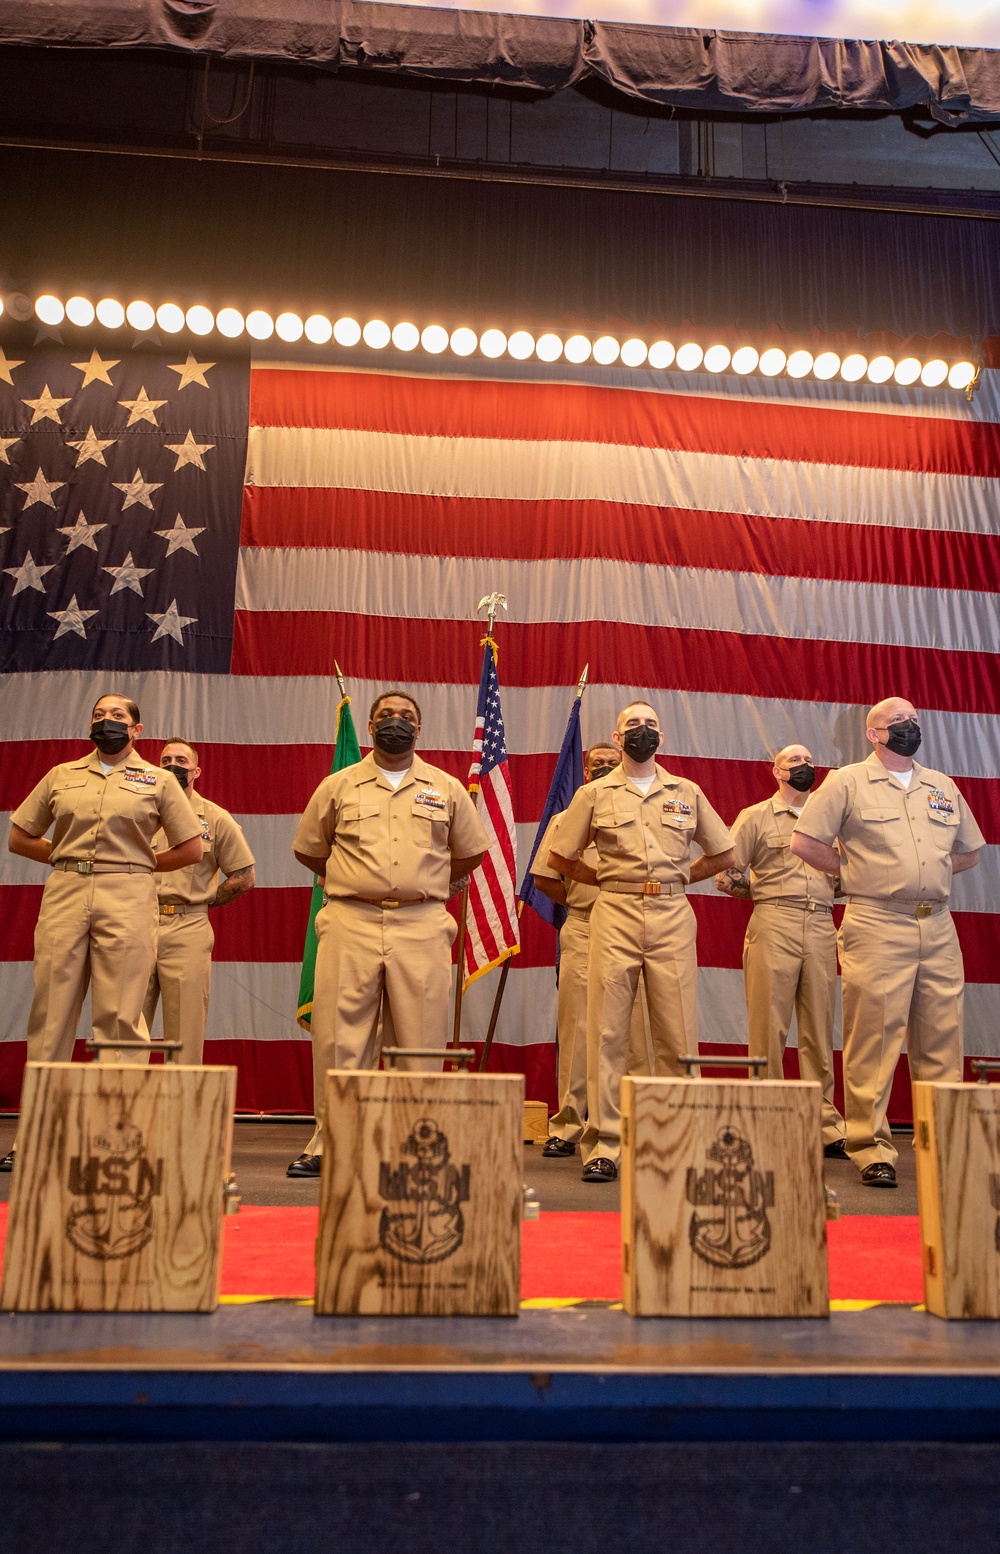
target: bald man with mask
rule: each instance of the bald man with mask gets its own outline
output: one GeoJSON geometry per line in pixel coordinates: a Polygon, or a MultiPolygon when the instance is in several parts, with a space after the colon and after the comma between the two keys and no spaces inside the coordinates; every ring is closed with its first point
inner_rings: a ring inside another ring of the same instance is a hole
{"type": "Polygon", "coordinates": [[[875,705],[867,715],[866,736],[873,748],[867,760],[831,772],[809,800],[791,835],[792,854],[819,871],[840,876],[847,905],[839,937],[842,978],[847,1149],[867,1186],[896,1187],[896,1154],[886,1116],[892,1079],[905,1039],[913,1079],[956,1082],[962,1078],[964,965],[948,902],[953,876],[976,866],[985,838],[952,778],[913,760],[922,738],[918,712],[906,698],[891,697],[875,705]]]}

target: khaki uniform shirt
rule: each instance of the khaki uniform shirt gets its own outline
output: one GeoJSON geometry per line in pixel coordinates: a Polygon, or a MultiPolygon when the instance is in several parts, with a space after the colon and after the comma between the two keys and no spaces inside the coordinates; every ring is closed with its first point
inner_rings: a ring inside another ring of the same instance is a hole
{"type": "Polygon", "coordinates": [[[755,902],[779,899],[814,903],[833,907],[835,879],[813,868],[790,852],[790,841],[798,816],[778,793],[771,798],[741,811],[732,829],[735,852],[735,866],[745,874],[749,870],[751,898],[755,902]]]}
{"type": "MultiPolygon", "coordinates": [[[[157,897],[161,903],[207,907],[216,895],[219,872],[226,878],[254,864],[255,860],[241,828],[228,811],[206,799],[189,787],[186,795],[201,824],[201,838],[204,848],[202,860],[194,865],[156,878],[157,897]]],[[[153,839],[154,850],[159,851],[165,845],[162,831],[153,839]]]]}
{"type": "Polygon", "coordinates": [[[41,837],[54,825],[50,863],[90,861],[113,865],[154,866],[154,836],[161,830],[169,846],[177,846],[200,835],[201,826],[183,790],[172,773],[148,763],[134,752],[104,775],[98,751],[51,769],[11,817],[12,822],[32,836],[41,837]]]}
{"type": "Polygon", "coordinates": [[[614,882],[640,884],[651,879],[663,884],[687,885],[690,879],[690,851],[693,843],[711,856],[732,848],[731,835],[696,783],[671,775],[658,766],[646,795],[628,779],[622,767],[593,783],[580,787],[560,821],[556,851],[566,858],[579,859],[590,842],[595,843],[599,858],[597,869],[599,885],[614,882]]]}
{"type": "Polygon", "coordinates": [[[947,901],[952,885],[951,851],[971,852],[986,844],[984,837],[952,777],[914,763],[909,789],[903,789],[874,753],[865,761],[830,772],[820,787],[812,793],[794,830],[830,845],[837,841],[842,856],[841,875],[844,896],[919,902],[947,901]]]}
{"type": "Polygon", "coordinates": [[[360,762],[327,777],[317,788],[299,823],[292,850],[313,857],[328,859],[324,886],[327,897],[364,897],[446,901],[450,894],[451,857],[468,857],[486,851],[489,840],[471,798],[458,780],[414,755],[413,764],[395,790],[370,753],[360,762]]]}
{"type": "MultiPolygon", "coordinates": [[[[554,849],[564,855],[554,840],[559,823],[566,810],[551,817],[531,867],[532,876],[537,879],[561,880],[565,887],[567,907],[589,912],[600,893],[599,888],[581,883],[570,877],[561,875],[547,866],[548,853],[554,849]]],[[[596,847],[589,845],[582,854],[582,861],[588,866],[596,870],[600,861],[596,847]]]]}

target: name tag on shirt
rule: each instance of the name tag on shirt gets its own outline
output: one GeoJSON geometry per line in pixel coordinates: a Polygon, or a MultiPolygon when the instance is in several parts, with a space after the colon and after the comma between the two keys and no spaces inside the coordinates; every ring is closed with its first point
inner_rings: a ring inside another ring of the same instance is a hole
{"type": "Polygon", "coordinates": [[[952,816],[955,812],[954,804],[942,790],[931,789],[928,800],[930,809],[935,812],[952,816]]]}
{"type": "Polygon", "coordinates": [[[436,790],[421,790],[415,796],[413,802],[419,805],[430,813],[441,814],[446,814],[448,807],[447,802],[436,790]]]}
{"type": "Polygon", "coordinates": [[[123,781],[130,786],[141,788],[155,788],[157,784],[157,773],[150,771],[127,769],[123,774],[123,781]]]}
{"type": "Polygon", "coordinates": [[[663,802],[663,815],[671,817],[691,818],[692,813],[692,807],[680,799],[670,799],[663,802]]]}

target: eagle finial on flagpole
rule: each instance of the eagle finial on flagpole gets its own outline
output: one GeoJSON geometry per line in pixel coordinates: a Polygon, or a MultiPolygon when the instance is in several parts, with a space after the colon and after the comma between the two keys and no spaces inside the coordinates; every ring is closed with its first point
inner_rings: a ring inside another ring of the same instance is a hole
{"type": "Polygon", "coordinates": [[[493,638],[493,630],[497,609],[501,608],[506,612],[508,608],[506,597],[500,593],[495,591],[481,598],[477,607],[477,613],[487,607],[488,615],[487,636],[493,638]]]}

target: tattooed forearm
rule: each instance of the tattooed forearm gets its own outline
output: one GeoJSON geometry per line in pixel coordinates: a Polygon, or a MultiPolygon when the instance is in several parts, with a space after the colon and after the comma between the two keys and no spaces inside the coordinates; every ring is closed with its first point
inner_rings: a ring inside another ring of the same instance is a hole
{"type": "Polygon", "coordinates": [[[253,888],[255,884],[255,867],[251,865],[243,869],[238,870],[220,883],[214,899],[208,904],[212,908],[223,906],[238,898],[253,888]]]}

